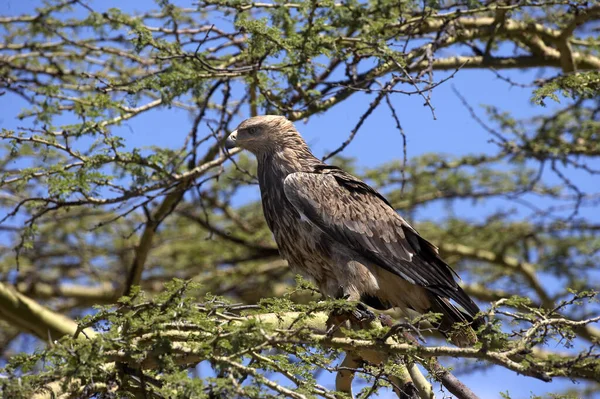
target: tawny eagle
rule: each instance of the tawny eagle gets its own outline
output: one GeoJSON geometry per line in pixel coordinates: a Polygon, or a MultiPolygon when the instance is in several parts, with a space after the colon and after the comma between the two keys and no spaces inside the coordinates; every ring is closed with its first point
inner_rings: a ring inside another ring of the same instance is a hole
{"type": "Polygon", "coordinates": [[[313,155],[306,143],[290,121],[281,116],[264,115],[247,119],[228,137],[226,146],[246,149],[256,156],[258,163],[258,176],[264,215],[281,253],[292,269],[313,280],[324,295],[358,301],[379,310],[395,307],[412,309],[420,313],[431,311],[443,314],[437,329],[449,336],[455,344],[461,346],[473,344],[476,340],[473,330],[466,325],[453,330],[455,323],[478,325],[475,316],[480,310],[455,281],[454,272],[440,256],[436,247],[423,238],[397,213],[383,196],[364,182],[337,167],[326,164],[313,155]]]}

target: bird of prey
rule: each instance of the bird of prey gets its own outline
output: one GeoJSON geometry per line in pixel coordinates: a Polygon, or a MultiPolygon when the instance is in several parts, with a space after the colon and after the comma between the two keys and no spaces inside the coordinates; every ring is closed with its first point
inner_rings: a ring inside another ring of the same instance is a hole
{"type": "Polygon", "coordinates": [[[339,168],[325,163],[314,156],[292,122],[282,116],[264,115],[247,119],[227,138],[226,147],[246,149],[256,156],[258,163],[258,176],[264,215],[282,256],[287,260],[291,269],[313,280],[325,296],[357,301],[379,310],[395,307],[414,310],[420,313],[433,312],[443,314],[435,326],[457,346],[469,346],[476,342],[474,330],[481,323],[475,317],[480,309],[454,280],[455,273],[440,256],[436,247],[420,236],[414,228],[398,214],[383,196],[364,182],[339,168]]]}

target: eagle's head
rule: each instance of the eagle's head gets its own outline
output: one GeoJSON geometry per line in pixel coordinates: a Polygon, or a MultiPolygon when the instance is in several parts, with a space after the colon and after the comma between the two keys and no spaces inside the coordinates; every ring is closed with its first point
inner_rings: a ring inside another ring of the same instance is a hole
{"type": "Polygon", "coordinates": [[[237,147],[248,150],[256,155],[274,152],[282,149],[298,147],[305,148],[306,144],[294,126],[293,123],[283,116],[269,115],[250,117],[244,121],[229,135],[225,144],[226,148],[232,148],[237,147]]]}

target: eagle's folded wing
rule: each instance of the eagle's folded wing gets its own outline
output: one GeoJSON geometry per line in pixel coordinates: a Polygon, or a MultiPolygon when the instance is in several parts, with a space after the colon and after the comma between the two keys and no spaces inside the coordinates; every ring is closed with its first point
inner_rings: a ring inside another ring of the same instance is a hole
{"type": "Polygon", "coordinates": [[[453,277],[453,271],[438,255],[437,248],[423,238],[401,217],[394,210],[380,194],[360,180],[336,168],[332,168],[314,173],[294,172],[285,178],[284,187],[285,195],[301,215],[330,237],[371,262],[403,278],[411,283],[424,287],[434,294],[454,300],[473,317],[479,310],[477,306],[457,284],[453,277]]]}

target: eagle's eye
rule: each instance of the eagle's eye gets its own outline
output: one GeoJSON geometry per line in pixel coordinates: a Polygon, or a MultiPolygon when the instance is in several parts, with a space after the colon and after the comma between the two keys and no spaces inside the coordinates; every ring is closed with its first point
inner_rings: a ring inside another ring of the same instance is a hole
{"type": "Polygon", "coordinates": [[[247,132],[249,135],[253,135],[259,130],[255,127],[250,127],[248,129],[247,127],[247,132]]]}

